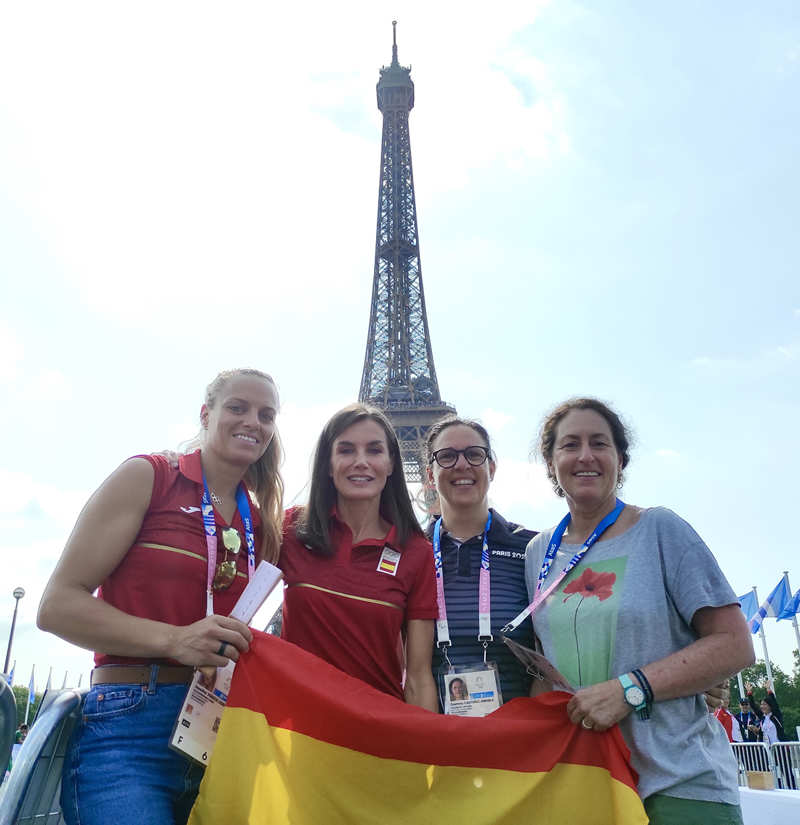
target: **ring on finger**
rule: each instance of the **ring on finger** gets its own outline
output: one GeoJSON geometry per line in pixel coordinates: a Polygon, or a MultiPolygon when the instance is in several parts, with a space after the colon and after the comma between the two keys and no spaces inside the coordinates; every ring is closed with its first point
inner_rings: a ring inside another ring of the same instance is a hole
{"type": "Polygon", "coordinates": [[[224,650],[227,644],[226,642],[221,642],[219,649],[217,650],[216,654],[220,656],[224,655],[224,650]]]}
{"type": "Polygon", "coordinates": [[[588,730],[593,728],[593,724],[592,722],[588,720],[589,719],[585,717],[581,720],[581,724],[583,728],[588,730]]]}

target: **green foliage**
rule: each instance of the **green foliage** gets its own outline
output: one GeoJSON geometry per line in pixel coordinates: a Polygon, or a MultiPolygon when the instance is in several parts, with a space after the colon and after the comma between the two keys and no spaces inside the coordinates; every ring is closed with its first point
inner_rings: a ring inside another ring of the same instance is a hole
{"type": "MultiPolygon", "coordinates": [[[[12,688],[16,701],[17,711],[17,727],[25,721],[26,708],[28,701],[29,691],[27,686],[14,685],[12,688]]],[[[30,710],[28,714],[28,724],[30,725],[35,717],[37,711],[42,698],[43,693],[35,693],[35,699],[34,704],[30,706],[30,710]]]]}
{"type": "MultiPolygon", "coordinates": [[[[794,661],[793,671],[791,677],[784,673],[779,666],[771,663],[777,701],[783,714],[785,734],[788,739],[797,740],[796,728],[800,723],[800,658],[797,651],[793,651],[794,661]]],[[[754,686],[753,695],[757,703],[761,700],[766,692],[768,682],[765,662],[759,660],[753,665],[742,671],[742,680],[746,687],[749,682],[754,686]]],[[[740,698],[737,681],[735,678],[730,681],[731,691],[730,707],[735,712],[738,708],[740,698]]]]}

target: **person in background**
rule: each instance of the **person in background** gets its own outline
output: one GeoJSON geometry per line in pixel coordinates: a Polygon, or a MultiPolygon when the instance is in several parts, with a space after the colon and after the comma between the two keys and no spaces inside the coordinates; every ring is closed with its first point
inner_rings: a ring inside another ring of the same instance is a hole
{"type": "Polygon", "coordinates": [[[748,742],[754,742],[759,741],[760,733],[760,714],[755,711],[751,706],[747,697],[740,698],[740,707],[739,711],[735,716],[739,724],[742,737],[741,741],[748,742]]]}
{"type": "Polygon", "coordinates": [[[222,667],[248,649],[252,636],[246,625],[228,616],[260,559],[277,560],[282,518],[281,449],[276,427],[278,393],[271,376],[256,370],[244,369],[220,373],[208,386],[200,413],[201,426],[197,450],[181,457],[176,468],[162,455],[143,455],[126,460],[96,491],[81,513],[41,600],[38,627],[95,652],[96,668],[64,761],[60,799],[67,825],[167,825],[186,822],[202,776],[202,768],[166,746],[196,666],[222,667]]]}
{"type": "Polygon", "coordinates": [[[755,661],[751,637],[736,597],[707,546],[690,525],[666,508],[639,508],[616,499],[629,459],[630,435],[617,414],[606,404],[594,398],[576,398],[559,405],[543,422],[538,446],[556,493],[565,499],[569,511],[560,524],[534,538],[527,549],[526,572],[530,602],[541,599],[533,611],[534,628],[546,656],[578,690],[567,706],[570,721],[601,732],[618,723],[639,776],[638,788],[652,825],[726,823],[741,825],[736,764],[723,729],[708,713],[702,693],[708,685],[716,684],[755,661]]]}
{"type": "Polygon", "coordinates": [[[357,403],[338,411],[325,425],[316,445],[308,505],[287,510],[279,563],[284,575],[285,591],[281,637],[324,659],[343,671],[399,699],[436,712],[437,706],[436,688],[430,670],[430,653],[437,610],[431,549],[417,522],[405,483],[399,445],[390,422],[378,409],[357,403]],[[405,682],[403,678],[403,650],[405,657],[405,682]]]}
{"type": "MultiPolygon", "coordinates": [[[[441,553],[441,576],[449,644],[437,644],[433,650],[432,671],[439,676],[440,695],[443,688],[443,678],[451,663],[458,668],[480,665],[485,661],[497,664],[502,701],[529,695],[531,678],[501,639],[499,630],[527,604],[524,571],[525,548],[535,533],[507,520],[488,504],[489,487],[496,471],[496,460],[487,430],[474,420],[450,416],[434,424],[427,434],[425,455],[428,480],[436,489],[442,516],[430,524],[427,533],[441,553]],[[488,588],[490,592],[489,637],[479,639],[479,602],[481,558],[485,540],[488,553],[488,588]]],[[[511,636],[519,643],[532,648],[534,641],[532,625],[528,622],[511,636]]]]}
{"type": "Polygon", "coordinates": [[[714,711],[714,715],[723,727],[730,742],[743,742],[743,734],[736,716],[730,713],[728,709],[728,701],[726,698],[721,706],[714,711]]]}
{"type": "Polygon", "coordinates": [[[748,682],[747,687],[747,699],[752,711],[758,714],[759,720],[758,725],[759,733],[758,740],[764,742],[768,747],[773,744],[785,740],[784,730],[783,715],[773,691],[768,689],[762,701],[757,705],[753,695],[754,686],[748,682]]]}

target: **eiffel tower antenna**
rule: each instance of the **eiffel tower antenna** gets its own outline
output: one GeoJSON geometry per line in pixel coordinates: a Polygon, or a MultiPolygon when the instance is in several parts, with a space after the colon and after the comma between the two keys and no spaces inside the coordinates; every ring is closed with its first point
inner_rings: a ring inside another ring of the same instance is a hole
{"type": "Polygon", "coordinates": [[[359,400],[376,406],[385,412],[394,425],[400,442],[407,482],[424,481],[423,444],[429,427],[444,416],[455,413],[455,408],[442,401],[435,371],[423,290],[409,129],[409,114],[414,104],[414,84],[410,77],[410,68],[399,65],[397,54],[396,21],[393,21],[392,63],[381,69],[377,89],[377,104],[383,119],[374,274],[369,327],[359,400]]]}

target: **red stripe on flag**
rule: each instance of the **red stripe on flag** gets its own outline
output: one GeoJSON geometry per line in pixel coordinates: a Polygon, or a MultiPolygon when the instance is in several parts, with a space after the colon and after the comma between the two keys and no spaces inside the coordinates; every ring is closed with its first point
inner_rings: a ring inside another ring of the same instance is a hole
{"type": "Polygon", "coordinates": [[[464,718],[430,713],[383,693],[286,641],[254,631],[254,640],[237,667],[227,705],[247,708],[263,715],[271,726],[298,732],[329,743],[376,756],[427,764],[490,768],[534,772],[551,770],[556,763],[591,765],[608,769],[614,778],[635,789],[637,778],[628,763],[629,752],[617,727],[603,733],[585,730],[570,723],[565,710],[570,695],[558,691],[532,699],[515,699],[485,718],[464,718]]]}

